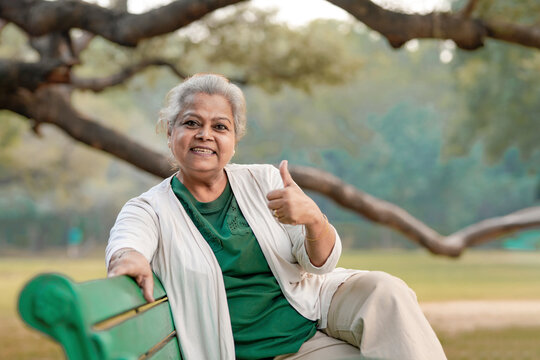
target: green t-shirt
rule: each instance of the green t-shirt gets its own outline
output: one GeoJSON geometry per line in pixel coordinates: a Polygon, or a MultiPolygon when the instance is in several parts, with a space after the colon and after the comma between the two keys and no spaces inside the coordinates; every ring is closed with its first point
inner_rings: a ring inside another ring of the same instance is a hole
{"type": "Polygon", "coordinates": [[[237,359],[257,359],[272,358],[278,355],[297,352],[301,345],[316,333],[316,323],[303,317],[287,301],[270,269],[258,242],[239,208],[229,183],[217,200],[206,203],[197,201],[179,180],[174,176],[171,182],[173,191],[198,229],[211,247],[222,270],[230,315],[237,359]]]}

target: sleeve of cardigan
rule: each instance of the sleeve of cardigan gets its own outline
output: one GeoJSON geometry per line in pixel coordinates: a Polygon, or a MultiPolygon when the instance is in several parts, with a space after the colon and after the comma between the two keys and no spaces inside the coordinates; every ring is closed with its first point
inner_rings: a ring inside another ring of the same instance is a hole
{"type": "Polygon", "coordinates": [[[319,267],[313,265],[310,260],[305,247],[305,231],[303,231],[303,226],[299,225],[293,226],[289,225],[285,225],[287,231],[293,242],[293,254],[299,263],[306,272],[317,274],[323,274],[331,272],[335,269],[340,257],[342,248],[340,237],[334,227],[332,225],[332,229],[335,233],[335,243],[331,253],[324,264],[319,267]]]}
{"type": "Polygon", "coordinates": [[[121,210],[111,231],[106,250],[106,266],[108,267],[110,259],[115,252],[122,248],[132,248],[144,255],[146,259],[150,262],[157,248],[159,231],[158,224],[158,217],[150,204],[139,198],[134,198],[127,202],[121,210]]]}
{"type": "MultiPolygon", "coordinates": [[[[305,247],[305,230],[303,225],[288,225],[284,224],[282,225],[287,232],[292,243],[292,253],[301,267],[307,272],[315,274],[323,274],[328,273],[334,270],[341,255],[342,247],[340,238],[334,227],[330,225],[335,233],[335,243],[331,253],[325,263],[319,267],[313,265],[310,260],[305,247]]],[[[274,167],[271,167],[270,176],[271,189],[283,188],[283,184],[279,170],[274,167]]]]}

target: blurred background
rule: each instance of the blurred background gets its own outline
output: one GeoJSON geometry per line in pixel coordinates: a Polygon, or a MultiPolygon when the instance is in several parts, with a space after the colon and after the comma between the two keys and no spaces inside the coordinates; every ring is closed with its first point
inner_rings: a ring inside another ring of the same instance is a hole
{"type": "MultiPolygon", "coordinates": [[[[96,35],[80,54],[80,64],[73,66],[73,73],[80,78],[105,78],[152,57],[166,59],[185,74],[217,72],[239,80],[248,103],[248,133],[238,146],[234,163],[275,163],[288,158],[290,165],[304,165],[324,170],[367,193],[399,206],[445,236],[472,224],[540,204],[540,52],[537,48],[487,39],[483,47],[470,51],[460,50],[452,40],[412,39],[396,51],[383,36],[326,1],[253,1],[217,10],[176,32],[143,40],[136,48],[123,47],[96,35]]],[[[43,271],[62,271],[81,281],[104,276],[103,250],[116,215],[125,202],[157,183],[160,179],[121,160],[74,140],[56,127],[46,124],[39,127],[39,137],[28,119],[9,110],[0,110],[0,277],[8,295],[0,301],[0,358],[29,359],[62,358],[61,349],[21,324],[15,314],[16,293],[31,276],[43,271]]],[[[540,229],[531,229],[502,237],[470,250],[457,259],[429,255],[427,251],[391,229],[371,222],[316,193],[310,193],[338,230],[345,246],[342,266],[387,271],[404,278],[415,291],[447,350],[449,359],[540,359],[540,229]]],[[[97,92],[73,88],[70,103],[82,113],[155,151],[167,154],[165,135],[156,132],[157,115],[168,90],[182,80],[167,66],[149,66],[120,84],[97,92]]],[[[540,26],[540,5],[537,0],[517,2],[479,0],[472,14],[477,18],[502,20],[529,26],[540,26]]],[[[0,33],[0,59],[36,62],[40,55],[29,44],[29,37],[19,26],[6,22],[0,33]]],[[[397,1],[375,2],[393,11],[423,13],[460,10],[466,1],[397,1]]],[[[139,13],[168,2],[103,1],[98,5],[139,13]]]]}

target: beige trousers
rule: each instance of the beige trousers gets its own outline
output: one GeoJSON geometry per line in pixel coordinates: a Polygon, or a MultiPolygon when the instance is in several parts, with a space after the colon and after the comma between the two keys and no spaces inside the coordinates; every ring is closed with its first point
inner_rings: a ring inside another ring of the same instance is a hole
{"type": "Polygon", "coordinates": [[[416,295],[403,281],[383,272],[373,271],[356,274],[341,285],[333,296],[328,315],[328,326],[302,345],[297,353],[278,356],[274,360],[321,360],[344,359],[387,360],[444,360],[446,357],[440,343],[417,303],[416,295]]]}

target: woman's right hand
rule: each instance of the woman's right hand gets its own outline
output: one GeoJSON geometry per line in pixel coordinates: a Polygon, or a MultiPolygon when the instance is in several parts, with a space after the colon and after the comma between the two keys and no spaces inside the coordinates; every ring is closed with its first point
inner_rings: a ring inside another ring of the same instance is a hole
{"type": "Polygon", "coordinates": [[[109,263],[108,272],[108,277],[127,275],[133,278],[137,282],[138,286],[142,289],[143,295],[146,301],[150,302],[154,302],[153,293],[154,283],[153,278],[153,274],[149,263],[143,255],[137,251],[131,248],[121,248],[113,254],[109,263]]]}

